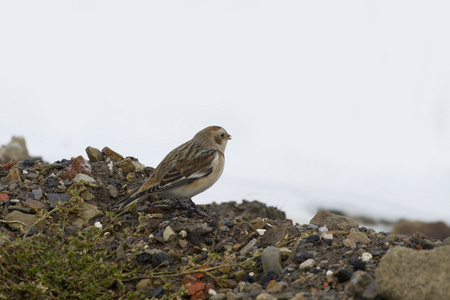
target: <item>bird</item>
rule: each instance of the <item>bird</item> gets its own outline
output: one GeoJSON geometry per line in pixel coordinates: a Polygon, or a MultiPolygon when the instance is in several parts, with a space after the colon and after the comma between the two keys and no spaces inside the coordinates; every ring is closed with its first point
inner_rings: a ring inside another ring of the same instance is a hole
{"type": "Polygon", "coordinates": [[[209,126],[200,131],[190,140],[177,147],[167,154],[147,180],[136,190],[126,197],[116,202],[114,206],[120,210],[130,206],[138,201],[151,195],[155,195],[162,196],[169,199],[180,200],[188,199],[192,202],[191,198],[211,187],[219,178],[223,172],[225,160],[224,152],[228,141],[231,137],[224,128],[217,126],[209,126]]]}

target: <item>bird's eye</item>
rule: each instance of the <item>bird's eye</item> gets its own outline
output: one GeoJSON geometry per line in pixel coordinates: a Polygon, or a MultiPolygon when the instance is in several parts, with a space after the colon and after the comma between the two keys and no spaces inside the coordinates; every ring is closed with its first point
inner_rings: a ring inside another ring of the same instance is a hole
{"type": "Polygon", "coordinates": [[[221,136],[219,137],[225,138],[225,134],[223,133],[219,135],[221,136]]]}

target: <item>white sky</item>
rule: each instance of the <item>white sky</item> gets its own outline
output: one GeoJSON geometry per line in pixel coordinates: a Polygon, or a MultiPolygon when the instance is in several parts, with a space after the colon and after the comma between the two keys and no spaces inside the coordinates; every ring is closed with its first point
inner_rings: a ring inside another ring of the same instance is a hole
{"type": "Polygon", "coordinates": [[[428,220],[449,220],[450,202],[450,38],[449,4],[445,1],[97,1],[0,1],[0,144],[8,143],[12,135],[25,135],[31,155],[41,155],[49,161],[85,154],[86,146],[100,147],[108,146],[126,156],[134,156],[147,165],[156,166],[165,154],[206,126],[217,125],[225,127],[234,138],[228,143],[226,169],[221,179],[208,191],[194,198],[196,202],[256,199],[284,208],[290,217],[299,222],[308,222],[318,207],[331,207],[354,213],[392,218],[403,217],[428,220]]]}

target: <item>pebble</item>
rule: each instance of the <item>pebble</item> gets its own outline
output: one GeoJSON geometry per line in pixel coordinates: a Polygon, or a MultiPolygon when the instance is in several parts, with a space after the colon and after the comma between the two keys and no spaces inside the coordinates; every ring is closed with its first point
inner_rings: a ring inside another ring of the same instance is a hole
{"type": "Polygon", "coordinates": [[[263,236],[267,230],[265,229],[257,229],[256,232],[261,236],[263,236]]]}
{"type": "Polygon", "coordinates": [[[146,278],[139,281],[136,285],[136,290],[140,291],[151,288],[154,280],[146,278]]]}
{"type": "Polygon", "coordinates": [[[355,271],[352,276],[350,282],[345,287],[345,291],[348,295],[353,297],[358,298],[362,297],[363,294],[368,285],[373,281],[373,279],[367,272],[363,271],[355,271]]]}
{"type": "Polygon", "coordinates": [[[239,253],[241,254],[239,255],[244,255],[246,254],[254,248],[258,242],[259,241],[255,238],[253,238],[250,242],[241,249],[239,253]]]}
{"type": "Polygon", "coordinates": [[[22,182],[20,171],[18,168],[12,168],[9,172],[8,174],[3,181],[3,183],[7,184],[14,183],[22,182]]]}
{"type": "Polygon", "coordinates": [[[112,158],[115,160],[119,160],[124,158],[123,156],[109,148],[110,147],[104,147],[102,150],[102,152],[103,154],[112,158]]]}
{"type": "Polygon", "coordinates": [[[174,260],[173,259],[169,254],[163,251],[158,251],[151,256],[151,263],[153,268],[155,268],[161,265],[172,264],[174,260]]]}
{"type": "Polygon", "coordinates": [[[164,242],[168,242],[172,241],[176,239],[177,235],[171,227],[172,226],[167,226],[164,231],[163,234],[163,238],[164,242]]]}
{"type": "Polygon", "coordinates": [[[299,270],[309,270],[314,267],[315,263],[315,260],[311,258],[303,262],[299,265],[299,270]]]}
{"type": "Polygon", "coordinates": [[[359,258],[364,262],[367,262],[371,260],[372,258],[372,254],[368,253],[369,252],[364,252],[364,254],[363,252],[359,258]]]}
{"type": "Polygon", "coordinates": [[[52,209],[56,207],[56,203],[59,202],[63,203],[67,202],[70,198],[71,196],[67,194],[63,193],[51,193],[47,196],[49,203],[49,207],[52,209]]]}
{"type": "Polygon", "coordinates": [[[77,217],[72,223],[73,226],[81,227],[86,223],[91,222],[89,221],[93,219],[103,215],[103,212],[97,208],[97,206],[91,204],[85,203],[83,203],[79,205],[79,206],[77,214],[77,217]]]}
{"type": "Polygon", "coordinates": [[[351,249],[355,249],[357,245],[355,244],[357,243],[350,239],[344,239],[342,243],[343,243],[344,246],[351,249]]]}
{"type": "Polygon", "coordinates": [[[361,232],[357,231],[358,232],[352,232],[348,235],[347,239],[351,240],[357,244],[361,244],[366,245],[370,243],[371,242],[370,238],[367,237],[367,235],[361,232]]]}
{"type": "Polygon", "coordinates": [[[32,212],[34,213],[38,211],[42,211],[47,212],[47,209],[44,203],[43,202],[31,199],[27,199],[24,203],[24,207],[31,209],[32,212]]]}
{"type": "Polygon", "coordinates": [[[115,166],[119,168],[124,172],[130,172],[134,171],[134,165],[131,159],[130,158],[126,158],[114,163],[115,166]]]}
{"type": "Polygon", "coordinates": [[[322,225],[326,225],[330,229],[339,229],[346,230],[354,227],[358,227],[359,225],[357,221],[351,218],[339,215],[337,215],[325,210],[319,210],[316,214],[310,221],[311,224],[322,225]]]}
{"type": "MultiPolygon", "coordinates": [[[[25,231],[39,219],[36,215],[28,214],[17,211],[12,211],[4,218],[7,222],[8,226],[15,230],[19,230],[23,232],[25,231]]],[[[31,228],[32,230],[36,230],[41,231],[45,228],[45,222],[40,222],[31,228]]]]}
{"type": "Polygon", "coordinates": [[[43,193],[41,189],[35,189],[30,192],[34,195],[34,199],[37,200],[41,199],[43,195],[43,193]]]}
{"type": "Polygon", "coordinates": [[[263,267],[264,274],[266,275],[271,271],[278,275],[280,275],[282,272],[281,257],[281,253],[279,249],[275,247],[271,246],[269,246],[264,249],[261,256],[261,259],[263,267]]]}
{"type": "Polygon", "coordinates": [[[88,146],[85,150],[86,154],[87,154],[90,161],[91,162],[96,162],[103,161],[104,159],[103,153],[98,149],[93,147],[88,146]]]}
{"type": "Polygon", "coordinates": [[[116,198],[118,197],[118,193],[119,193],[116,187],[112,185],[107,185],[106,188],[108,191],[110,196],[115,199],[116,198]]]}
{"type": "Polygon", "coordinates": [[[79,184],[83,181],[87,182],[88,183],[96,183],[96,180],[90,176],[82,173],[77,173],[79,174],[76,174],[74,179],[72,180],[75,182],[79,184]]]}

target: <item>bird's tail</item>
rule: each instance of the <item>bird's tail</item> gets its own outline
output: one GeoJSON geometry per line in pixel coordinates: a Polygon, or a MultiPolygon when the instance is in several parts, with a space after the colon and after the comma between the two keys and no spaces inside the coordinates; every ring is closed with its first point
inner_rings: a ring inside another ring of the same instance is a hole
{"type": "Polygon", "coordinates": [[[118,201],[114,204],[114,208],[121,210],[131,205],[136,202],[140,198],[131,197],[131,195],[130,195],[118,201]]]}

